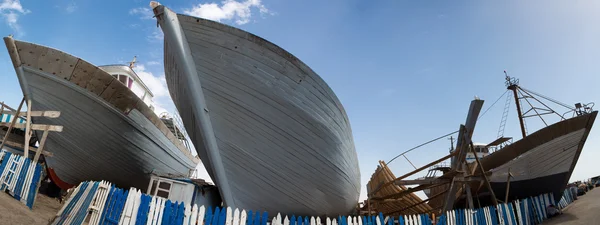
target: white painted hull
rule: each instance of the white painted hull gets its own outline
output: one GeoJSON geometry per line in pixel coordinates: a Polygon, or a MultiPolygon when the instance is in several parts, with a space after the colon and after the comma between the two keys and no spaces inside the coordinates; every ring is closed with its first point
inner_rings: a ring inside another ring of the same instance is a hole
{"type": "MultiPolygon", "coordinates": [[[[114,106],[114,101],[105,99],[89,90],[90,84],[85,88],[78,86],[82,83],[73,81],[85,75],[72,76],[70,80],[62,79],[45,64],[33,65],[28,62],[43,61],[34,57],[29,58],[22,55],[29,51],[43,57],[49,51],[59,51],[40,46],[22,42],[12,42],[19,51],[19,55],[11,51],[11,39],[7,39],[7,46],[12,57],[19,58],[23,62],[15,64],[20,84],[27,99],[32,101],[32,111],[45,110],[61,111],[61,117],[50,119],[42,117],[33,117],[32,122],[40,124],[55,124],[64,126],[63,132],[50,132],[44,149],[53,153],[53,157],[46,157],[48,167],[51,167],[62,181],[75,185],[82,181],[91,180],[107,180],[121,187],[134,187],[145,189],[152,173],[187,177],[198,161],[182,150],[162,131],[150,119],[148,111],[144,114],[139,110],[148,110],[145,105],[125,105],[129,110],[125,112],[114,106]]],[[[112,79],[110,75],[98,69],[90,83],[101,78],[112,79]]],[[[117,93],[121,90],[120,96],[131,96],[130,90],[119,87],[117,93]]],[[[68,60],[73,56],[62,53],[55,58],[68,60]]],[[[75,72],[82,63],[75,65],[75,72]]],[[[121,85],[119,82],[111,85],[121,85]]]]}
{"type": "Polygon", "coordinates": [[[165,36],[165,71],[170,93],[195,146],[210,175],[219,187],[224,201],[229,206],[248,209],[299,215],[336,215],[345,214],[356,208],[360,191],[360,172],[349,121],[341,104],[333,92],[323,80],[306,65],[286,51],[263,39],[241,30],[211,21],[176,14],[160,5],[154,9],[165,36]]]}

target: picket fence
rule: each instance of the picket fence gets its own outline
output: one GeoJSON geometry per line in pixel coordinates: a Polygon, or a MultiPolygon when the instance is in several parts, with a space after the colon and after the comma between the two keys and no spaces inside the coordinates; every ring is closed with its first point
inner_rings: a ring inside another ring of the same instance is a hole
{"type": "Polygon", "coordinates": [[[13,154],[10,152],[3,150],[0,153],[0,191],[8,190],[8,193],[16,199],[32,209],[42,177],[42,166],[38,163],[32,163],[32,160],[17,154],[13,154]]]}
{"type": "MultiPolygon", "coordinates": [[[[52,224],[82,224],[85,220],[90,225],[106,224],[133,225],[285,225],[448,225],[527,225],[538,224],[548,218],[546,214],[546,207],[551,204],[557,206],[553,194],[544,194],[507,203],[475,209],[458,209],[446,212],[437,218],[437,224],[428,214],[412,215],[405,215],[397,217],[384,217],[382,213],[376,216],[340,216],[334,218],[283,216],[279,214],[270,219],[268,212],[257,212],[228,208],[207,208],[200,206],[174,202],[160,197],[146,195],[134,188],[125,191],[105,181],[97,182],[83,182],[74,189],[69,198],[53,220],[52,224]]],[[[563,208],[573,201],[573,195],[566,189],[558,207],[563,208]]]]}

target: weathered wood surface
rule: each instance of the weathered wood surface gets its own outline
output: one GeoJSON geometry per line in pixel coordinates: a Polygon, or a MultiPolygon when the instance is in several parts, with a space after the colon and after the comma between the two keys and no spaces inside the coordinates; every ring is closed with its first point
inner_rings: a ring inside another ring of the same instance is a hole
{"type": "MultiPolygon", "coordinates": [[[[51,131],[58,132],[62,132],[63,130],[63,126],[59,125],[54,125],[36,124],[31,124],[30,130],[40,130],[42,131],[46,129],[47,128],[51,131]]],[[[16,128],[24,129],[26,128],[26,124],[24,123],[15,123],[13,127],[16,128]]],[[[10,124],[11,123],[2,122],[1,121],[0,126],[9,126],[10,124]]]]}
{"type": "MultiPolygon", "coordinates": [[[[401,201],[371,201],[371,210],[381,212],[387,215],[395,215],[418,214],[429,212],[432,208],[414,193],[404,194],[401,201]]],[[[377,199],[383,197],[392,196],[406,192],[409,190],[405,186],[392,184],[392,185],[381,186],[383,185],[381,184],[392,183],[396,180],[396,177],[383,161],[379,161],[379,166],[373,174],[367,185],[369,190],[379,190],[370,197],[377,199]]]]}
{"type": "MultiPolygon", "coordinates": [[[[23,149],[23,143],[16,142],[8,140],[5,142],[7,146],[19,148],[23,149]]],[[[46,157],[50,157],[54,156],[51,152],[44,150],[40,153],[42,154],[46,157]]],[[[37,152],[38,148],[30,146],[29,151],[34,153],[35,154],[37,152]]]]}
{"type": "MultiPolygon", "coordinates": [[[[32,117],[37,117],[41,116],[51,118],[56,118],[60,116],[60,112],[58,111],[32,111],[31,114],[32,117]]],[[[17,114],[16,112],[12,111],[2,111],[0,114],[8,114],[13,115],[17,114]]],[[[26,113],[28,112],[19,112],[17,116],[21,117],[22,116],[26,116],[26,113]]]]}
{"type": "MultiPolygon", "coordinates": [[[[5,38],[11,57],[17,57],[15,68],[22,72],[19,76],[20,82],[27,84],[24,91],[26,95],[32,102],[32,111],[46,111],[53,110],[60,111],[62,115],[58,118],[33,117],[32,121],[36,124],[60,124],[65,127],[62,133],[53,133],[48,136],[45,148],[56,156],[47,160],[48,164],[64,182],[76,184],[84,180],[109,180],[120,186],[146,187],[150,173],[167,174],[178,176],[187,176],[199,160],[192,155],[145,104],[137,104],[142,101],[121,83],[117,81],[108,86],[95,83],[104,80],[114,81],[111,75],[84,61],[73,56],[46,47],[5,38]],[[63,62],[59,66],[50,63],[43,64],[50,53],[56,56],[55,62],[63,62]],[[104,87],[104,91],[98,91],[104,87]]],[[[37,135],[42,137],[42,132],[38,131],[37,135]]]]}
{"type": "Polygon", "coordinates": [[[171,95],[189,134],[210,175],[219,187],[226,205],[271,211],[275,210],[298,215],[337,215],[347,213],[356,207],[360,190],[360,173],[349,121],[343,107],[331,89],[316,73],[294,56],[266,40],[241,30],[212,21],[176,14],[160,5],[154,10],[165,35],[165,73],[171,95]]]}

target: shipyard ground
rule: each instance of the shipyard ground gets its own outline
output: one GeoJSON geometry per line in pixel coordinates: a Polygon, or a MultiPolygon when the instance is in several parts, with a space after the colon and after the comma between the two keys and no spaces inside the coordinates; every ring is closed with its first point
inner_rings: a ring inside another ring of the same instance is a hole
{"type": "Polygon", "coordinates": [[[563,210],[563,214],[549,220],[545,221],[542,225],[583,225],[600,224],[600,187],[591,190],[584,195],[579,197],[578,199],[568,206],[563,210]]]}
{"type": "Polygon", "coordinates": [[[38,194],[33,209],[31,210],[23,204],[12,197],[5,193],[0,193],[0,224],[23,225],[47,225],[49,222],[60,209],[61,205],[56,199],[48,197],[44,195],[38,194]]]}

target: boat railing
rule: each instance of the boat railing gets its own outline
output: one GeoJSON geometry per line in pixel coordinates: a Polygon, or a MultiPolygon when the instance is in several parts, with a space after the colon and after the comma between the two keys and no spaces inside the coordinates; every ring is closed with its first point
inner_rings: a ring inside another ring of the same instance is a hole
{"type": "Polygon", "coordinates": [[[563,121],[566,117],[565,116],[570,113],[572,113],[572,114],[571,118],[579,116],[586,115],[592,112],[595,105],[594,101],[586,104],[578,103],[575,104],[575,108],[568,111],[563,114],[562,115],[563,121]]]}

